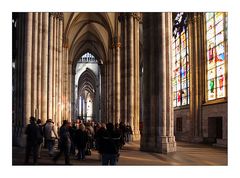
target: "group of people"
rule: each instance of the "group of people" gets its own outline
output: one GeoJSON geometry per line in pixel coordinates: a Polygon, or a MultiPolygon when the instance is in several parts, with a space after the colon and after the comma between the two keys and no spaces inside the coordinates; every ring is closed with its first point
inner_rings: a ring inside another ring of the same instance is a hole
{"type": "Polygon", "coordinates": [[[48,149],[48,153],[54,163],[56,163],[61,155],[64,154],[65,160],[65,164],[70,165],[70,156],[72,153],[75,157],[75,159],[84,160],[86,155],[91,155],[91,149],[97,149],[101,157],[100,158],[102,165],[116,165],[119,157],[119,151],[123,146],[127,142],[131,141],[132,130],[130,125],[125,125],[122,121],[118,124],[113,125],[113,123],[95,123],[91,121],[85,122],[83,120],[77,119],[72,124],[68,121],[64,120],[60,128],[56,127],[54,123],[51,119],[48,119],[45,124],[42,124],[40,119],[36,120],[35,117],[30,116],[30,124],[27,125],[26,131],[27,139],[25,160],[25,164],[29,164],[29,157],[32,152],[33,158],[33,164],[37,164],[37,160],[41,157],[41,151],[43,146],[48,149]],[[54,147],[56,140],[58,143],[58,147],[60,151],[54,154],[54,147]]]}

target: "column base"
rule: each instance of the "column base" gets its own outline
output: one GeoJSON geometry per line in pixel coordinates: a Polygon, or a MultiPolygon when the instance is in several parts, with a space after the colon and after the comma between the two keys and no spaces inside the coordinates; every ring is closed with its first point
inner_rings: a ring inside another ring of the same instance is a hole
{"type": "Polygon", "coordinates": [[[143,151],[149,152],[164,153],[176,152],[177,151],[177,147],[176,143],[175,138],[174,136],[166,136],[164,137],[160,137],[156,138],[152,137],[146,138],[141,138],[140,146],[140,150],[143,151]]]}
{"type": "Polygon", "coordinates": [[[176,152],[177,151],[177,147],[176,143],[175,138],[174,136],[168,136],[164,137],[161,137],[162,143],[161,141],[162,147],[162,153],[176,152]]]}
{"type": "Polygon", "coordinates": [[[139,141],[141,137],[140,132],[138,131],[133,131],[133,136],[132,134],[133,141],[139,141]]]}
{"type": "Polygon", "coordinates": [[[25,130],[26,129],[22,127],[18,127],[16,126],[12,128],[12,146],[16,146],[25,147],[26,143],[26,135],[24,134],[25,130]]]}
{"type": "Polygon", "coordinates": [[[227,144],[227,139],[216,139],[217,142],[214,144],[213,145],[213,146],[227,148],[228,147],[227,144]]]}

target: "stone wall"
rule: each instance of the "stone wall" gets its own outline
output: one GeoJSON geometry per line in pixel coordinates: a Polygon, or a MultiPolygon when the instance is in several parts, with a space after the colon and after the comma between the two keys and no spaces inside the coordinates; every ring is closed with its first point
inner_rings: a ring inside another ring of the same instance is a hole
{"type": "Polygon", "coordinates": [[[189,116],[190,110],[189,112],[189,107],[181,109],[175,109],[174,112],[174,131],[176,139],[177,140],[186,141],[190,141],[191,131],[192,126],[189,116]],[[182,131],[178,131],[176,125],[177,127],[177,118],[182,118],[182,131]]]}
{"type": "MultiPolygon", "coordinates": [[[[227,147],[227,127],[228,123],[227,122],[228,118],[227,107],[227,103],[220,103],[216,104],[206,104],[202,105],[201,114],[201,138],[197,139],[198,140],[197,142],[200,142],[211,144],[213,143],[214,146],[225,147],[227,147]],[[222,118],[222,138],[217,138],[217,140],[215,135],[214,137],[215,131],[215,126],[210,126],[209,123],[213,123],[219,119],[220,123],[222,118]],[[210,121],[208,120],[211,119],[210,121]]],[[[174,113],[174,127],[175,125],[174,131],[177,142],[178,141],[196,142],[192,132],[194,130],[192,122],[189,116],[190,116],[190,111],[188,107],[180,109],[175,108],[174,113]],[[182,130],[181,132],[177,131],[177,118],[182,118],[182,130]]]]}
{"type": "Polygon", "coordinates": [[[203,138],[207,143],[209,136],[209,119],[216,118],[216,117],[221,118],[222,118],[222,139],[217,139],[215,145],[218,146],[227,147],[227,126],[228,124],[227,119],[228,121],[227,103],[221,103],[219,104],[207,105],[203,105],[202,108],[202,128],[203,138]]]}

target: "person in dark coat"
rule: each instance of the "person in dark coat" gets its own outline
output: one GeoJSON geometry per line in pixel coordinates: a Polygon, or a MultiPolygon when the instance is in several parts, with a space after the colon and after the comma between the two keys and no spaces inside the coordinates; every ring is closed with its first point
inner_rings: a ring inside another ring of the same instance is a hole
{"type": "Polygon", "coordinates": [[[76,132],[76,143],[78,151],[77,159],[81,159],[84,160],[85,158],[85,153],[88,141],[88,135],[85,129],[85,127],[82,123],[79,127],[79,128],[76,132]]]}
{"type": "Polygon", "coordinates": [[[69,126],[69,130],[71,141],[71,146],[70,153],[73,153],[71,154],[75,155],[75,151],[76,139],[75,137],[77,129],[76,125],[73,123],[73,124],[69,126]]]}
{"type": "Polygon", "coordinates": [[[100,146],[101,142],[100,144],[103,134],[105,133],[106,129],[106,124],[104,123],[100,123],[102,124],[98,124],[98,127],[100,128],[96,129],[95,136],[96,150],[98,150],[99,156],[99,160],[101,160],[102,156],[100,150],[100,146]]]}
{"type": "Polygon", "coordinates": [[[131,140],[132,142],[132,129],[130,125],[128,123],[125,130],[126,138],[126,142],[129,142],[131,140]]]}
{"type": "Polygon", "coordinates": [[[121,136],[118,131],[117,133],[114,129],[114,127],[112,123],[109,123],[106,125],[107,129],[102,135],[102,136],[100,140],[99,151],[102,155],[102,165],[115,165],[117,164],[117,160],[119,155],[120,139],[121,136]]]}
{"type": "Polygon", "coordinates": [[[41,152],[43,143],[43,127],[41,123],[41,119],[38,119],[37,122],[38,127],[40,135],[40,137],[38,139],[38,158],[42,157],[41,156],[41,152]]]}
{"type": "Polygon", "coordinates": [[[100,124],[101,123],[97,123],[95,129],[95,136],[94,134],[95,142],[95,146],[96,150],[99,150],[99,142],[102,135],[106,129],[105,127],[106,127],[104,123],[100,124]]]}
{"type": "Polygon", "coordinates": [[[36,123],[36,118],[32,116],[30,118],[30,124],[28,124],[26,128],[25,133],[27,135],[26,146],[25,160],[25,164],[29,164],[29,159],[31,152],[33,156],[33,164],[37,164],[37,157],[39,140],[41,135],[39,129],[38,125],[36,123]]]}
{"type": "Polygon", "coordinates": [[[119,132],[120,136],[121,136],[120,139],[120,148],[124,147],[122,146],[124,145],[125,145],[126,136],[125,138],[126,127],[124,123],[122,122],[120,122],[119,127],[116,131],[119,132]]]}
{"type": "Polygon", "coordinates": [[[71,140],[69,130],[70,123],[66,120],[64,120],[62,126],[60,128],[60,136],[59,143],[60,151],[53,159],[54,162],[56,163],[56,162],[62,154],[63,153],[64,153],[65,159],[65,163],[66,165],[70,165],[70,156],[71,140]]]}

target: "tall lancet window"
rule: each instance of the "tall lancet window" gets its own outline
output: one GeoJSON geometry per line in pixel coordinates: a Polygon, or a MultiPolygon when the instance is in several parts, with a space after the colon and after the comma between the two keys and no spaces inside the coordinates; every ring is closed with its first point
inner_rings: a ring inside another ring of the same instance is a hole
{"type": "Polygon", "coordinates": [[[173,107],[188,105],[190,96],[189,91],[189,62],[188,37],[187,18],[187,14],[185,13],[177,13],[173,23],[173,28],[172,49],[172,76],[173,98],[173,107]]]}
{"type": "Polygon", "coordinates": [[[225,55],[226,49],[226,27],[225,14],[220,12],[215,13],[211,12],[213,13],[206,13],[206,30],[207,36],[206,34],[207,40],[206,39],[207,51],[207,86],[208,100],[212,100],[225,97],[226,95],[226,67],[225,69],[226,61],[226,53],[225,55]]]}

